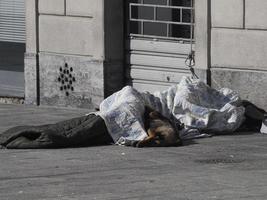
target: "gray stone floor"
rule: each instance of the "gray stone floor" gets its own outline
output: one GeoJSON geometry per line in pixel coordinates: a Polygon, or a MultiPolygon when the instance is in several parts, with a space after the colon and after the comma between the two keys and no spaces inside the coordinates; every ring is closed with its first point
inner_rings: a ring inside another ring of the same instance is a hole
{"type": "MultiPolygon", "coordinates": [[[[267,136],[259,134],[242,134],[238,135],[222,136],[197,140],[181,147],[171,148],[151,148],[141,149],[118,146],[109,146],[67,149],[39,150],[0,150],[0,200],[27,200],[32,199],[41,200],[68,200],[72,199],[91,200],[96,199],[103,200],[142,199],[161,200],[165,199],[196,200],[221,199],[226,200],[248,199],[263,200],[267,199],[267,136]]],[[[82,110],[32,107],[17,105],[0,105],[0,131],[16,125],[49,123],[85,114],[88,110],[82,110]]]]}

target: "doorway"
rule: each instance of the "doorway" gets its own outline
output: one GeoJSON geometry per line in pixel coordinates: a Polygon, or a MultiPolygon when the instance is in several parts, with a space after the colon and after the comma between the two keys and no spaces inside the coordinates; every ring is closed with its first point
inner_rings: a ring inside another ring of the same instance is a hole
{"type": "Polygon", "coordinates": [[[171,85],[179,82],[183,75],[191,75],[185,63],[185,61],[188,55],[194,48],[194,4],[193,0],[127,0],[126,7],[126,25],[127,29],[126,34],[126,58],[127,64],[126,77],[128,84],[132,84],[136,88],[141,91],[147,91],[152,92],[165,89],[171,85]]]}
{"type": "Polygon", "coordinates": [[[25,42],[25,0],[1,0],[0,3],[0,97],[24,97],[24,64],[25,42]]]}

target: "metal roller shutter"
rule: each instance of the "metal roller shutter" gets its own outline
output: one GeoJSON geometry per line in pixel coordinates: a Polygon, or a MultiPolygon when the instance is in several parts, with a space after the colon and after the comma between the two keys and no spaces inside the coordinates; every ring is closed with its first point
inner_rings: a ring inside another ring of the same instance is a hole
{"type": "Polygon", "coordinates": [[[25,0],[0,0],[0,41],[12,42],[21,43],[25,43],[25,0]]]}
{"type": "Polygon", "coordinates": [[[139,90],[152,92],[165,89],[171,85],[179,82],[182,76],[191,74],[185,63],[185,61],[192,48],[191,43],[193,35],[194,22],[193,22],[191,17],[193,10],[192,0],[128,0],[127,7],[128,14],[127,29],[126,47],[127,63],[126,77],[129,83],[139,90]]]}

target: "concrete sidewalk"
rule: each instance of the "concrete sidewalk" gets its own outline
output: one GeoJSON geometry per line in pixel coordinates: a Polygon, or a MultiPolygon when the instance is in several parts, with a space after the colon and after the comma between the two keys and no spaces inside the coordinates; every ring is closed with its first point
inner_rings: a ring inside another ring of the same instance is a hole
{"type": "MultiPolygon", "coordinates": [[[[138,199],[165,200],[177,199],[182,200],[198,200],[219,199],[228,200],[246,199],[265,200],[267,196],[267,135],[255,134],[239,134],[241,135],[221,136],[197,140],[182,147],[170,148],[152,148],[140,149],[128,147],[116,146],[90,147],[86,148],[41,150],[0,150],[0,200],[7,200],[49,200],[67,200],[74,199],[91,200],[95,199],[104,200],[138,199]]],[[[50,123],[82,115],[89,111],[85,110],[28,107],[20,105],[0,105],[0,132],[16,125],[50,123]]]]}

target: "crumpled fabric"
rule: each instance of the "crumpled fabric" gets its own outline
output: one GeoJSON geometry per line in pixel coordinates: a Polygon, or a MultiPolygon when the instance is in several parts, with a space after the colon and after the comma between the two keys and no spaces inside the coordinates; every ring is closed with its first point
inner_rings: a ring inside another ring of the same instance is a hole
{"type": "Polygon", "coordinates": [[[175,123],[176,120],[184,124],[185,129],[179,132],[181,139],[189,139],[210,136],[206,133],[228,132],[232,132],[239,128],[244,120],[244,116],[245,108],[241,104],[241,100],[237,93],[232,90],[227,88],[223,88],[219,90],[213,89],[203,82],[199,80],[187,77],[183,77],[179,84],[172,86],[166,90],[161,92],[155,92],[154,94],[146,93],[141,93],[129,86],[124,87],[123,89],[115,93],[103,101],[100,105],[100,110],[99,114],[104,120],[108,130],[115,143],[122,144],[129,140],[143,140],[148,135],[144,129],[144,121],[143,116],[145,106],[149,106],[163,114],[164,116],[169,118],[175,123]]]}
{"type": "Polygon", "coordinates": [[[95,145],[100,145],[112,143],[112,139],[109,134],[106,128],[105,123],[102,118],[93,114],[91,114],[87,116],[78,117],[67,120],[62,121],[54,124],[48,124],[39,126],[19,126],[11,128],[0,134],[0,148],[15,149],[33,149],[56,148],[77,147],[81,147],[95,145]]]}

